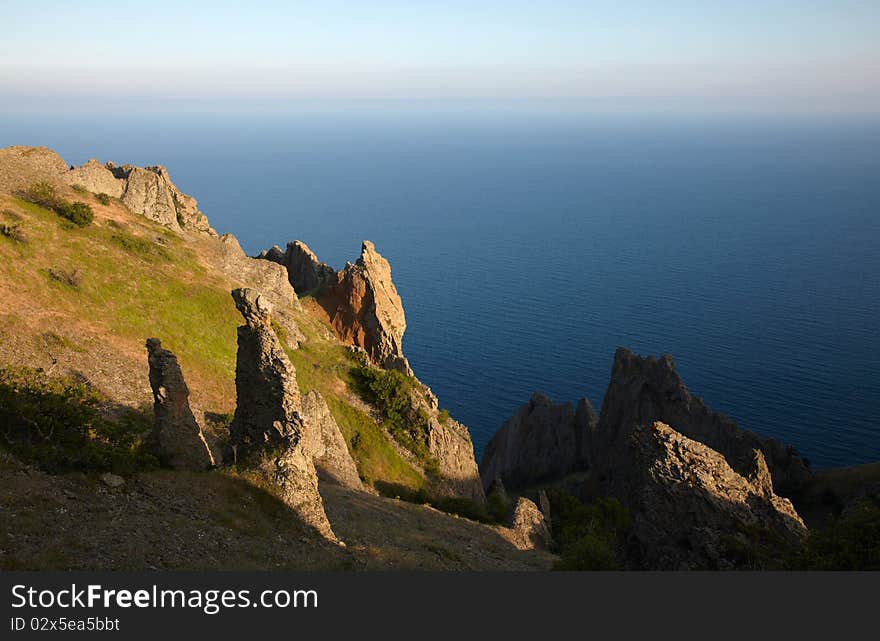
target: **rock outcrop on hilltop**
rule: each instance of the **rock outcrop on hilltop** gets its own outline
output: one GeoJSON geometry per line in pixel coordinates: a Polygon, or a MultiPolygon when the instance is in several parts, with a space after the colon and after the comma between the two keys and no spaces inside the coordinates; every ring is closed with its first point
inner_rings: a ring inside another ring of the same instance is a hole
{"type": "Polygon", "coordinates": [[[216,232],[210,227],[207,219],[198,208],[194,198],[181,192],[173,182],[166,168],[160,165],[141,168],[131,165],[118,166],[110,162],[103,165],[95,159],[90,159],[87,163],[70,169],[62,177],[63,182],[72,185],[80,185],[95,193],[103,193],[119,199],[133,212],[144,216],[172,229],[185,229],[216,236],[216,232]]]}
{"type": "Polygon", "coordinates": [[[326,515],[318,486],[318,479],[313,457],[320,435],[309,435],[302,414],[302,401],[296,379],[296,373],[271,326],[271,306],[255,289],[236,289],[231,294],[246,323],[238,328],[238,348],[235,379],[237,403],[230,429],[231,460],[249,458],[278,490],[280,498],[321,535],[332,542],[336,539],[326,515]]]}
{"type": "Polygon", "coordinates": [[[189,404],[189,392],[176,357],[171,351],[162,348],[160,340],[156,338],[150,338],[146,340],[149,368],[149,379],[154,399],[154,422],[153,436],[165,463],[175,469],[199,471],[215,465],[216,461],[212,448],[195,419],[189,404]]]}
{"type": "Polygon", "coordinates": [[[46,147],[11,146],[4,148],[0,148],[0,192],[13,193],[28,187],[36,182],[45,181],[56,183],[61,182],[62,177],[70,168],[61,156],[46,147]]]}
{"type": "Polygon", "coordinates": [[[311,292],[325,312],[337,336],[342,342],[362,348],[374,363],[386,369],[394,369],[411,375],[412,371],[402,349],[402,338],[406,328],[405,316],[401,300],[392,280],[390,263],[377,252],[373,243],[365,240],[362,244],[361,255],[355,263],[348,263],[344,269],[337,272],[317,259],[305,244],[298,241],[289,244],[286,253],[275,247],[263,253],[259,257],[286,266],[290,282],[298,293],[311,292]]]}
{"type": "Polygon", "coordinates": [[[748,478],[735,471],[721,454],[703,444],[684,436],[666,424],[657,421],[649,424],[633,425],[618,433],[603,451],[603,461],[597,466],[603,479],[602,493],[618,498],[630,511],[631,521],[627,541],[627,563],[630,567],[671,570],[692,569],[731,569],[743,566],[742,550],[753,552],[765,541],[775,539],[790,545],[798,545],[806,535],[806,528],[789,500],[775,495],[760,450],[753,450],[755,469],[765,471],[748,478]]]}
{"type": "Polygon", "coordinates": [[[670,425],[680,433],[723,454],[733,469],[747,477],[758,473],[753,452],[757,449],[763,453],[777,492],[786,495],[797,493],[812,477],[809,467],[792,446],[787,446],[772,438],[764,437],[740,428],[730,419],[709,409],[700,398],[692,396],[676,371],[671,356],[653,357],[639,357],[623,347],[615,352],[610,382],[603,402],[597,434],[606,439],[614,439],[617,432],[628,431],[633,425],[647,425],[656,420],[670,425]]]}
{"type": "Polygon", "coordinates": [[[485,489],[496,479],[501,479],[506,487],[516,490],[545,481],[557,479],[567,474],[587,467],[591,436],[597,425],[598,419],[589,401],[584,398],[579,401],[576,408],[566,402],[555,406],[547,396],[536,392],[528,403],[519,408],[494,435],[485,448],[480,465],[480,473],[485,489]]]}
{"type": "Polygon", "coordinates": [[[81,186],[94,193],[104,193],[111,197],[120,199],[132,212],[146,217],[174,230],[183,229],[217,236],[204,214],[198,209],[196,199],[183,193],[172,181],[166,168],[160,165],[141,168],[131,165],[118,166],[110,162],[103,164],[94,158],[79,167],[70,166],[55,152],[44,147],[13,146],[0,150],[0,191],[13,192],[26,188],[36,182],[47,181],[51,183],[81,186]]]}
{"type": "Polygon", "coordinates": [[[356,465],[349,451],[344,438],[323,397],[315,389],[302,397],[302,416],[308,428],[309,448],[320,478],[352,489],[363,490],[364,486],[359,476],[356,465]]]}

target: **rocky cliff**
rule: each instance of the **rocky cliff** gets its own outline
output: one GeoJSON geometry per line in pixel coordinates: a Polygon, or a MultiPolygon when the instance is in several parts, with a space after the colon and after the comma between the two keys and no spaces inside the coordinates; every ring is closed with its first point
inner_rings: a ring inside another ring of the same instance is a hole
{"type": "Polygon", "coordinates": [[[535,393],[528,403],[519,408],[515,414],[507,420],[486,445],[480,466],[480,472],[484,488],[488,488],[493,481],[501,478],[506,486],[516,490],[549,480],[558,479],[570,473],[587,468],[591,435],[598,423],[598,419],[589,401],[585,398],[580,400],[575,408],[566,402],[555,406],[545,394],[535,393]]]}
{"type": "Polygon", "coordinates": [[[632,521],[626,542],[628,567],[676,570],[689,569],[729,569],[746,567],[750,561],[742,553],[755,554],[766,541],[779,540],[781,545],[799,545],[806,535],[806,527],[789,500],[775,495],[760,450],[753,450],[756,474],[748,478],[735,471],[721,454],[703,444],[688,438],[661,422],[632,426],[620,433],[602,452],[602,462],[597,465],[597,472],[602,478],[601,491],[606,495],[616,497],[630,510],[632,521]]]}
{"type": "Polygon", "coordinates": [[[672,426],[682,434],[708,446],[724,455],[731,467],[747,477],[756,474],[754,450],[760,450],[766,459],[776,491],[785,495],[796,494],[810,479],[811,473],[807,464],[792,446],[787,446],[772,438],[761,436],[737,426],[735,422],[707,407],[701,398],[692,396],[676,371],[671,356],[653,357],[639,357],[623,347],[615,352],[610,382],[603,402],[598,429],[598,433],[608,436],[636,425],[645,425],[657,420],[672,426]]]}
{"type": "Polygon", "coordinates": [[[437,400],[430,390],[416,379],[402,350],[402,337],[406,327],[403,305],[392,279],[390,264],[369,241],[363,241],[360,259],[337,272],[323,262],[301,241],[290,242],[283,253],[277,246],[261,253],[260,258],[283,266],[296,293],[314,297],[339,340],[360,350],[378,367],[403,373],[414,382],[414,391],[406,396],[407,414],[424,417],[424,442],[437,468],[431,482],[431,489],[435,494],[465,497],[481,503],[485,500],[469,432],[465,426],[449,418],[440,421],[437,400]]]}

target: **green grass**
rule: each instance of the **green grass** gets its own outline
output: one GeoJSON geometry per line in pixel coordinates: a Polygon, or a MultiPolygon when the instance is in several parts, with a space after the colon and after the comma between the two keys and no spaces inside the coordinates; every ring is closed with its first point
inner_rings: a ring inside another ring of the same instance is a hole
{"type": "Polygon", "coordinates": [[[429,473],[435,474],[439,471],[437,462],[431,455],[427,444],[428,426],[430,418],[427,412],[414,401],[419,393],[410,377],[396,370],[383,370],[364,364],[358,364],[352,368],[353,389],[358,392],[365,401],[374,405],[382,412],[385,425],[398,443],[415,455],[429,473]]]}
{"type": "Polygon", "coordinates": [[[342,345],[322,338],[316,321],[302,317],[299,327],[307,338],[298,349],[290,349],[285,331],[281,326],[273,322],[273,327],[297,372],[297,379],[300,390],[303,394],[316,390],[323,396],[346,441],[362,480],[387,494],[409,498],[420,496],[426,479],[397,452],[388,440],[384,431],[371,416],[347,402],[344,397],[352,380],[351,372],[358,362],[355,356],[342,345]]]}
{"type": "Polygon", "coordinates": [[[142,341],[155,335],[178,356],[187,372],[195,370],[215,381],[222,380],[227,394],[231,389],[234,373],[236,346],[235,329],[241,320],[229,296],[228,286],[208,276],[205,268],[192,257],[176,234],[144,219],[123,230],[120,225],[93,225],[86,228],[66,228],[52,211],[17,199],[14,203],[23,216],[32,242],[30,247],[13,250],[10,244],[0,246],[0,276],[20,288],[26,298],[37,301],[65,316],[79,318],[99,326],[101,332],[142,341]],[[73,286],[64,281],[63,275],[78,273],[78,284],[73,286]],[[33,245],[53,248],[53,252],[34,252],[33,245]],[[49,269],[63,278],[49,276],[49,269]]]}
{"type": "Polygon", "coordinates": [[[40,370],[26,368],[0,369],[0,443],[19,459],[51,473],[86,470],[128,472],[156,467],[157,461],[148,449],[147,440],[152,424],[151,416],[131,409],[124,409],[115,420],[107,419],[101,411],[108,401],[83,383],[67,377],[50,377],[40,370]]]}
{"type": "MultiPolygon", "coordinates": [[[[84,227],[89,225],[93,222],[94,214],[90,205],[82,202],[69,202],[60,197],[57,193],[54,186],[46,182],[40,182],[32,185],[22,192],[22,199],[54,212],[77,227],[84,227]]],[[[86,189],[76,184],[73,188],[76,193],[86,193],[86,189]]]]}

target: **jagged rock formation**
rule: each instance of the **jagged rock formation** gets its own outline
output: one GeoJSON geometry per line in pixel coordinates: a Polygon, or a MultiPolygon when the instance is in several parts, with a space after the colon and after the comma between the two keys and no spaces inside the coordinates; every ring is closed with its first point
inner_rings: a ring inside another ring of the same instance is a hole
{"type": "Polygon", "coordinates": [[[318,290],[336,281],[336,272],[331,266],[319,261],[317,257],[305,243],[298,240],[288,243],[286,251],[282,251],[278,246],[274,246],[270,249],[261,253],[259,257],[283,265],[287,270],[289,281],[299,296],[318,290]]]}
{"type": "Polygon", "coordinates": [[[307,428],[302,416],[302,401],[297,384],[295,369],[284,352],[270,322],[271,306],[255,289],[236,289],[231,293],[237,307],[246,323],[238,328],[238,348],[236,368],[236,384],[237,404],[230,430],[231,458],[235,460],[254,459],[259,469],[278,489],[280,497],[308,524],[329,540],[336,540],[326,515],[318,488],[318,480],[313,458],[316,440],[307,434],[307,428]]]}
{"type": "Polygon", "coordinates": [[[514,508],[509,525],[512,532],[512,541],[520,550],[549,549],[552,544],[552,536],[548,525],[545,521],[544,516],[533,501],[523,497],[519,497],[514,508]]]}
{"type": "Polygon", "coordinates": [[[153,435],[165,463],[172,468],[199,471],[215,465],[215,456],[209,443],[196,421],[189,404],[189,392],[176,357],[171,351],[162,348],[160,340],[156,338],[150,338],[145,342],[148,353],[149,378],[154,398],[154,413],[155,419],[153,435]]]}
{"type": "Polygon", "coordinates": [[[289,244],[286,253],[276,247],[261,254],[264,259],[284,265],[288,271],[288,278],[298,293],[313,292],[317,297],[317,301],[327,314],[330,323],[339,339],[345,343],[362,347],[373,362],[386,369],[395,369],[411,375],[412,371],[402,351],[402,337],[407,326],[400,297],[392,281],[390,263],[377,252],[371,241],[363,241],[360,257],[355,264],[349,263],[338,273],[318,259],[305,244],[297,241],[289,244]]]}
{"type": "Polygon", "coordinates": [[[575,410],[569,402],[556,405],[546,396],[536,392],[528,403],[519,408],[516,413],[503,424],[486,446],[480,465],[480,473],[485,488],[494,480],[500,478],[510,489],[521,489],[537,483],[558,478],[587,466],[590,438],[599,421],[588,399],[580,399],[575,410]]]}
{"type": "Polygon", "coordinates": [[[210,227],[207,219],[198,209],[196,199],[181,192],[172,181],[165,166],[153,166],[142,168],[129,165],[118,166],[109,162],[102,166],[96,159],[91,159],[80,167],[72,168],[62,176],[63,182],[72,185],[80,185],[95,193],[103,193],[119,199],[133,212],[144,216],[172,229],[186,229],[216,236],[216,232],[210,227]]]}
{"type": "Polygon", "coordinates": [[[806,534],[806,528],[789,500],[774,495],[769,474],[760,451],[752,450],[756,474],[749,478],[737,473],[720,453],[679,433],[661,421],[644,425],[632,425],[616,435],[603,451],[603,460],[597,467],[603,479],[602,492],[617,498],[630,510],[632,521],[628,534],[627,563],[630,567],[656,569],[730,569],[743,566],[742,549],[753,551],[766,540],[776,539],[790,545],[797,545],[806,534]]]}
{"type": "Polygon", "coordinates": [[[356,465],[351,456],[344,438],[324,399],[319,392],[314,390],[302,397],[302,416],[308,429],[306,430],[309,441],[308,448],[312,456],[320,478],[354,489],[363,490],[364,486],[359,476],[356,465]]]}
{"type": "Polygon", "coordinates": [[[753,452],[756,448],[763,453],[777,492],[788,495],[797,492],[812,477],[809,468],[792,446],[786,446],[772,438],[761,436],[740,428],[730,419],[709,409],[700,398],[692,396],[675,370],[672,357],[667,355],[660,358],[640,357],[624,348],[619,348],[615,353],[610,382],[604,400],[597,432],[608,438],[635,425],[645,425],[657,420],[672,426],[683,435],[702,443],[723,454],[731,466],[741,474],[747,477],[758,473],[753,452]]]}

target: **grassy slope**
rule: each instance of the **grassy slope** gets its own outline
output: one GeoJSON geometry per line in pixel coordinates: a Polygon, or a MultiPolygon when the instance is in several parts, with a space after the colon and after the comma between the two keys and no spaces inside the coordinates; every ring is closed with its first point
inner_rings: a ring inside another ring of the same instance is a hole
{"type": "MultiPolygon", "coordinates": [[[[10,362],[47,366],[48,354],[60,361],[59,373],[80,372],[113,399],[134,406],[150,402],[144,339],[155,335],[178,356],[192,394],[193,404],[205,411],[226,413],[234,409],[234,371],[237,327],[241,321],[228,293],[233,286],[226,277],[198,261],[198,244],[141,217],[131,215],[116,201],[107,206],[90,201],[96,212],[95,223],[85,228],[74,227],[52,212],[14,198],[0,194],[0,222],[16,220],[28,239],[25,245],[0,234],[0,330],[5,348],[0,348],[0,367],[10,362]],[[77,274],[76,286],[59,280],[51,274],[77,274]]],[[[368,409],[348,389],[353,361],[348,351],[332,337],[321,321],[304,311],[294,314],[307,339],[298,350],[288,350],[304,393],[316,388],[325,398],[348,443],[363,478],[393,494],[416,494],[424,485],[424,477],[397,452],[368,409]]],[[[91,200],[92,195],[67,192],[68,199],[91,200]]]]}
{"type": "MultiPolygon", "coordinates": [[[[91,471],[51,475],[28,468],[0,447],[0,569],[87,568],[381,568],[491,569],[548,567],[553,558],[544,553],[519,553],[505,538],[505,531],[444,514],[430,508],[330,486],[321,490],[334,528],[348,543],[346,550],[322,544],[275,497],[230,469],[198,474],[147,469],[129,474],[123,490],[108,490],[91,471]]],[[[108,205],[91,202],[96,214],[94,224],[78,229],[47,210],[0,193],[0,223],[17,225],[26,243],[0,234],[0,366],[44,367],[51,375],[84,379],[120,407],[145,407],[150,400],[144,339],[156,335],[179,357],[196,411],[228,412],[234,408],[234,370],[238,317],[229,295],[233,282],[198,257],[213,254],[199,249],[218,241],[180,236],[128,211],[115,200],[108,205]]],[[[320,390],[345,436],[363,478],[391,494],[416,495],[425,483],[424,475],[399,454],[387,433],[373,417],[377,413],[350,391],[352,357],[306,305],[293,313],[306,339],[298,350],[289,350],[302,391],[320,390]]],[[[62,197],[90,201],[92,195],[63,190],[62,197]]]]}

